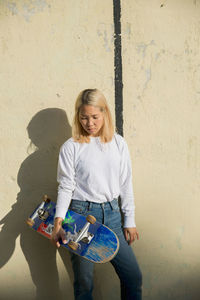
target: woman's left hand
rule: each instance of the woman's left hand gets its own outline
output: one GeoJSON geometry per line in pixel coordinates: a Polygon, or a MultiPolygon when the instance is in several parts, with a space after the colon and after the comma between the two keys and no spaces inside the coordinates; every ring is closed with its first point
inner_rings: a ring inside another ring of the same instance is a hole
{"type": "Polygon", "coordinates": [[[135,240],[135,239],[139,240],[139,234],[136,228],[137,227],[132,227],[134,228],[124,228],[124,232],[125,238],[129,245],[131,245],[135,240]]]}

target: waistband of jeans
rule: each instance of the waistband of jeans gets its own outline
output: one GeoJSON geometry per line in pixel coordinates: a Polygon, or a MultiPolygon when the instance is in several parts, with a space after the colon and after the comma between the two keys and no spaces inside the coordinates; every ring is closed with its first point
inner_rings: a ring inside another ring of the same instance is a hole
{"type": "Polygon", "coordinates": [[[118,204],[118,200],[119,199],[115,198],[113,200],[105,202],[99,203],[90,201],[86,201],[74,199],[71,200],[71,202],[70,207],[72,204],[76,205],[76,204],[81,206],[84,207],[88,207],[89,209],[101,207],[105,208],[107,207],[111,207],[113,210],[118,204]]]}

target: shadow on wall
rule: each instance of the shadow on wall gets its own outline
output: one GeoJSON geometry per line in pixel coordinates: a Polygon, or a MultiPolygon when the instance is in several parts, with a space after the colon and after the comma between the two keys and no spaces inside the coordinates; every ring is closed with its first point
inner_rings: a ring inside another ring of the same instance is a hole
{"type": "MultiPolygon", "coordinates": [[[[59,299],[60,294],[59,287],[58,271],[56,264],[56,249],[50,244],[49,240],[39,235],[35,232],[30,230],[26,224],[25,221],[32,211],[41,202],[43,194],[47,194],[51,199],[55,201],[57,192],[57,181],[56,179],[58,155],[60,147],[71,135],[71,129],[65,111],[55,108],[49,108],[38,112],[31,120],[27,128],[28,134],[31,141],[28,152],[33,144],[37,147],[35,151],[26,158],[22,163],[18,173],[18,183],[20,190],[17,196],[17,201],[12,207],[11,211],[2,219],[0,223],[4,225],[0,234],[0,243],[5,246],[1,250],[0,263],[0,267],[4,266],[10,259],[14,251],[16,238],[20,235],[20,244],[23,252],[28,263],[33,281],[36,287],[36,299],[59,299]]],[[[69,259],[67,263],[65,258],[65,265],[69,265],[68,272],[71,269],[69,259]]],[[[23,286],[22,288],[22,296],[23,294],[23,286]]]]}

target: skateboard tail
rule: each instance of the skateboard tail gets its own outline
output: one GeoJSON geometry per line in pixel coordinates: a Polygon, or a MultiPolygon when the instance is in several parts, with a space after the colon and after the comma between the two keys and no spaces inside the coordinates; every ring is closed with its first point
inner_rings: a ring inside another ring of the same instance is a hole
{"type": "Polygon", "coordinates": [[[102,226],[100,227],[99,227],[95,236],[90,245],[85,251],[85,252],[81,254],[87,259],[96,263],[105,263],[109,261],[114,258],[117,253],[119,249],[119,241],[117,236],[113,231],[111,236],[110,231],[106,226],[102,226]]]}

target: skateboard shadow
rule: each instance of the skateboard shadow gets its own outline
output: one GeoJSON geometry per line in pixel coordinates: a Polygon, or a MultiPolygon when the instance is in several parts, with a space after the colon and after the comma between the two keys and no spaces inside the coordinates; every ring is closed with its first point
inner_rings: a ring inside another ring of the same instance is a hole
{"type": "MultiPolygon", "coordinates": [[[[10,259],[15,249],[15,243],[16,239],[20,234],[20,242],[21,248],[29,266],[33,282],[36,288],[36,299],[57,299],[62,298],[60,294],[58,273],[56,261],[56,250],[47,238],[46,239],[30,229],[26,223],[26,219],[40,202],[44,194],[47,194],[52,200],[56,201],[57,191],[57,179],[56,181],[58,155],[60,147],[71,135],[71,128],[69,124],[67,116],[64,110],[53,108],[47,108],[37,113],[30,121],[27,128],[28,133],[31,143],[28,148],[28,152],[32,152],[22,163],[18,173],[17,179],[20,191],[17,195],[17,200],[10,211],[0,222],[0,224],[4,224],[0,234],[1,253],[0,260],[0,267],[4,266],[10,259]]],[[[67,271],[71,272],[71,266],[68,254],[63,258],[67,271]]]]}

